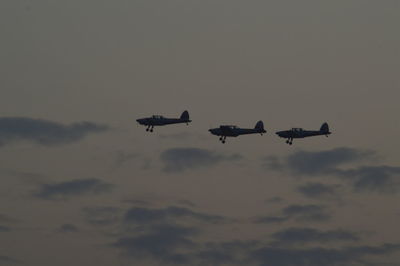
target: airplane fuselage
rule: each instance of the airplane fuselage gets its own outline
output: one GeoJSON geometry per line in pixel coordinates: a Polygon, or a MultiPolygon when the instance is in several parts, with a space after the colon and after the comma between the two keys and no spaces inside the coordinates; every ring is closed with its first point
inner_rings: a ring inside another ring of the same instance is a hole
{"type": "Polygon", "coordinates": [[[150,118],[152,117],[148,118],[137,119],[137,122],[142,125],[149,126],[162,126],[166,125],[184,123],[188,123],[192,121],[188,119],[172,118],[150,118]]]}
{"type": "Polygon", "coordinates": [[[240,135],[253,134],[259,133],[264,133],[257,129],[252,129],[238,128],[227,130],[226,130],[219,128],[215,128],[209,130],[211,134],[219,136],[236,137],[240,135]]]}
{"type": "Polygon", "coordinates": [[[316,131],[310,130],[295,131],[291,130],[285,130],[287,131],[282,131],[276,132],[277,135],[282,138],[292,139],[297,138],[303,138],[307,137],[323,135],[328,135],[332,133],[328,132],[324,132],[317,130],[316,131]]]}

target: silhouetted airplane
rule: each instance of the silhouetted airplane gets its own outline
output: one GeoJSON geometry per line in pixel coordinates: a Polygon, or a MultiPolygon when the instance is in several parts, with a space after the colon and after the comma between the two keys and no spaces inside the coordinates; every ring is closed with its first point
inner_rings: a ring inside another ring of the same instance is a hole
{"type": "Polygon", "coordinates": [[[277,135],[282,138],[286,138],[287,139],[286,143],[292,145],[294,137],[295,138],[302,138],[314,136],[324,135],[327,137],[332,133],[329,131],[329,127],[327,123],[323,123],[320,129],[321,130],[304,130],[301,128],[292,128],[291,130],[281,131],[276,132],[277,135]]]}
{"type": "Polygon", "coordinates": [[[154,126],[162,126],[171,124],[186,123],[188,126],[188,123],[192,121],[189,119],[189,115],[188,111],[184,111],[181,115],[180,118],[166,118],[160,115],[154,115],[150,117],[138,119],[136,121],[140,124],[146,126],[147,126],[146,131],[154,132],[153,131],[154,126]]]}
{"type": "Polygon", "coordinates": [[[254,129],[240,128],[236,126],[230,125],[222,125],[218,128],[209,129],[210,133],[214,135],[220,136],[219,140],[223,143],[225,143],[226,137],[236,137],[240,135],[251,134],[259,133],[260,134],[266,133],[266,130],[264,130],[264,126],[262,121],[258,121],[254,129]]]}

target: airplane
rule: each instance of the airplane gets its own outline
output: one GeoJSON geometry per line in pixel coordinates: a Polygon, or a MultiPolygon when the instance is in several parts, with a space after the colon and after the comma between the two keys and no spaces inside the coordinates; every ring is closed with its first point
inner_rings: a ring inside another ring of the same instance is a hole
{"type": "Polygon", "coordinates": [[[220,136],[219,140],[223,143],[225,143],[226,139],[226,137],[236,137],[240,135],[251,134],[253,134],[258,133],[262,135],[262,134],[267,132],[268,131],[264,130],[264,126],[262,121],[258,121],[254,128],[240,128],[236,126],[232,125],[222,125],[218,128],[209,129],[209,132],[214,135],[220,136]]]}
{"type": "Polygon", "coordinates": [[[325,121],[325,123],[323,123],[320,129],[321,130],[304,130],[301,128],[292,128],[291,130],[281,131],[276,132],[277,135],[282,138],[286,138],[287,139],[286,143],[290,145],[292,145],[294,137],[295,138],[303,138],[307,137],[325,135],[327,138],[331,133],[328,125],[325,121]]]}
{"type": "Polygon", "coordinates": [[[185,123],[188,125],[192,120],[189,119],[189,115],[188,111],[184,111],[181,115],[180,118],[167,118],[160,115],[154,115],[150,117],[138,119],[136,121],[141,125],[147,126],[146,131],[148,131],[153,132],[154,126],[162,126],[172,124],[185,123]]]}

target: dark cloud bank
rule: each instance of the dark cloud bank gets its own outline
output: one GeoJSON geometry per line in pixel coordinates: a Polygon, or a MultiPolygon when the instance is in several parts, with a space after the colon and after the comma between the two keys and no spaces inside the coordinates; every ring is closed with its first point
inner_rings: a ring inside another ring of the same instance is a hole
{"type": "Polygon", "coordinates": [[[196,227],[179,224],[177,222],[183,223],[194,220],[201,223],[209,223],[213,224],[228,221],[225,217],[194,211],[188,208],[173,206],[169,206],[164,208],[153,208],[133,207],[127,210],[122,218],[122,223],[129,228],[134,228],[135,234],[131,236],[124,236],[116,240],[111,246],[122,250],[128,256],[137,259],[153,259],[159,261],[163,264],[183,264],[190,265],[193,261],[193,254],[189,255],[185,253],[192,253],[192,250],[196,249],[200,246],[191,238],[198,235],[200,230],[196,227]]]}
{"type": "MultiPolygon", "coordinates": [[[[120,237],[110,244],[110,247],[118,249],[126,256],[136,261],[152,261],[159,265],[254,265],[277,266],[319,266],[323,265],[332,266],[357,265],[362,266],[382,265],[372,263],[366,257],[386,255],[400,250],[400,244],[385,244],[371,246],[359,244],[361,238],[355,233],[339,229],[322,231],[314,228],[302,227],[298,228],[294,227],[287,228],[273,233],[268,237],[262,237],[256,240],[243,241],[237,240],[217,242],[203,242],[196,240],[201,236],[202,230],[198,227],[181,224],[186,218],[194,219],[202,223],[215,223],[215,216],[219,221],[227,218],[174,206],[162,208],[132,208],[126,211],[121,220],[123,224],[135,225],[135,230],[127,231],[120,237]],[[332,248],[332,243],[350,243],[341,247],[332,248]],[[326,243],[329,247],[323,247],[326,243]]],[[[311,216],[320,210],[319,206],[309,205],[290,205],[282,213],[295,216],[306,213],[311,216]]]]}
{"type": "MultiPolygon", "coordinates": [[[[287,157],[282,159],[274,157],[268,157],[265,162],[266,167],[272,170],[281,171],[288,171],[296,176],[306,176],[310,177],[329,176],[334,176],[350,182],[352,188],[357,191],[398,192],[399,184],[398,178],[400,175],[400,167],[381,165],[377,165],[373,166],[363,165],[356,167],[349,167],[349,164],[362,162],[363,160],[375,158],[375,153],[370,151],[362,151],[350,148],[337,148],[331,150],[314,152],[302,151],[298,151],[287,157]]],[[[315,187],[302,188],[302,192],[309,195],[324,191],[328,193],[334,188],[320,187],[315,187]]]]}
{"type": "Polygon", "coordinates": [[[23,117],[0,117],[0,146],[19,140],[28,140],[39,144],[48,146],[69,143],[81,140],[83,138],[89,134],[101,132],[110,129],[107,126],[90,122],[83,122],[73,123],[69,125],[65,125],[60,123],[46,120],[23,117]]]}
{"type": "Polygon", "coordinates": [[[164,164],[164,172],[181,172],[185,170],[200,168],[205,167],[210,167],[218,164],[224,161],[233,161],[238,160],[242,158],[240,154],[226,155],[220,154],[215,152],[203,149],[195,148],[173,148],[165,151],[160,155],[160,159],[164,164]]]}

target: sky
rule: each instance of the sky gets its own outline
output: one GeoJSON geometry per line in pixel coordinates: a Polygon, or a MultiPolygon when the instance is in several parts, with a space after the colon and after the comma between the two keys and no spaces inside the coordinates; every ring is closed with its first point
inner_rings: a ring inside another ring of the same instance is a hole
{"type": "Polygon", "coordinates": [[[400,260],[400,237],[398,233],[400,178],[400,157],[398,153],[400,80],[400,36],[398,32],[400,3],[396,1],[349,0],[345,1],[191,1],[95,1],[5,0],[0,3],[0,181],[0,265],[121,265],[254,265],[277,266],[397,266],[400,260]],[[252,128],[259,119],[264,122],[267,134],[229,138],[224,145],[207,130],[225,123],[252,128]],[[186,109],[193,121],[190,125],[157,126],[152,134],[136,123],[136,119],[156,114],[177,118],[186,109]],[[296,140],[291,146],[275,135],[276,131],[299,127],[315,130],[328,121],[332,135],[296,140]]]}

